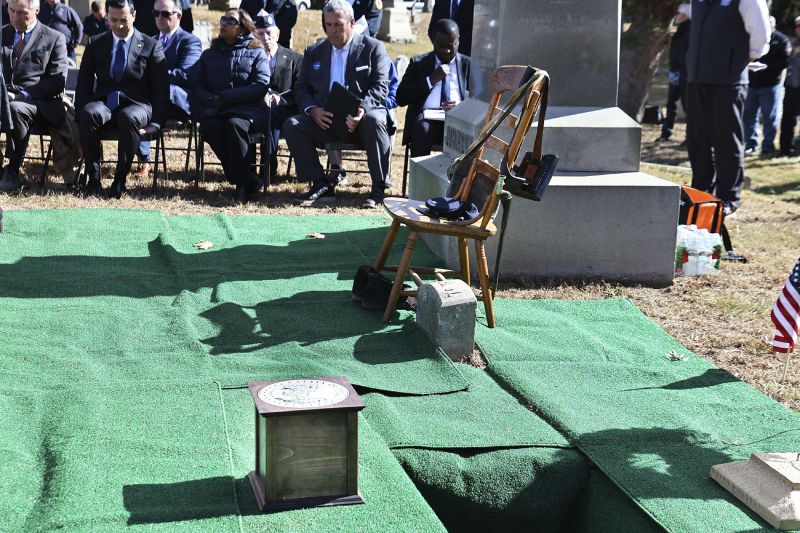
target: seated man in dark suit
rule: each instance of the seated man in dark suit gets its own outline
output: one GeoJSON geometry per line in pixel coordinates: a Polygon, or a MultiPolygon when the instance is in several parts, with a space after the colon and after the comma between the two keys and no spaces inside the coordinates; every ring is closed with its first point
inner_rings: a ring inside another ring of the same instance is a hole
{"type": "Polygon", "coordinates": [[[13,128],[8,134],[7,152],[9,164],[0,183],[0,190],[11,191],[19,189],[21,185],[19,171],[27,148],[31,125],[38,116],[48,124],[57,126],[65,120],[65,111],[60,96],[65,89],[67,66],[67,51],[64,35],[37,21],[38,0],[11,0],[8,6],[11,23],[2,28],[2,60],[3,76],[7,85],[13,128]]]}
{"type": "Polygon", "coordinates": [[[140,139],[149,123],[158,127],[163,121],[169,99],[169,81],[164,53],[159,41],[143,34],[134,28],[135,11],[130,0],[106,0],[106,10],[112,31],[92,38],[84,52],[79,72],[75,105],[81,145],[88,175],[87,195],[97,194],[101,188],[100,160],[102,155],[99,130],[109,124],[119,132],[118,160],[110,195],[119,199],[125,189],[125,181],[140,139]]]}
{"type": "Polygon", "coordinates": [[[387,115],[385,104],[389,82],[389,58],[382,43],[367,36],[355,34],[352,6],[345,0],[330,0],[323,9],[327,38],[310,45],[305,52],[296,91],[297,104],[302,113],[289,118],[284,124],[283,133],[296,162],[298,177],[312,181],[311,189],[302,201],[303,205],[335,201],[335,184],[328,181],[315,148],[336,139],[330,130],[334,114],[324,110],[331,88],[336,81],[345,87],[361,101],[356,116],[348,116],[346,122],[349,140],[362,143],[366,151],[372,184],[371,192],[363,207],[374,207],[383,201],[385,188],[390,186],[388,172],[392,146],[387,126],[387,115]]]}
{"type": "Polygon", "coordinates": [[[280,31],[272,14],[255,18],[256,38],[263,46],[270,66],[270,74],[269,92],[265,98],[270,108],[269,122],[271,131],[270,142],[268,148],[270,156],[271,173],[274,177],[277,167],[277,148],[282,126],[286,119],[298,112],[295,100],[295,88],[298,80],[302,55],[284,47],[279,44],[280,31]]]}
{"type": "MultiPolygon", "coordinates": [[[[180,0],[157,0],[154,4],[153,14],[159,33],[153,37],[160,41],[164,52],[169,80],[170,101],[165,110],[164,120],[188,120],[190,112],[188,91],[189,87],[189,77],[192,68],[199,58],[202,52],[202,45],[200,39],[192,34],[182,29],[180,25],[182,17],[180,0]]],[[[150,141],[141,141],[139,148],[139,157],[142,162],[137,171],[137,175],[142,178],[148,174],[148,166],[146,162],[149,158],[150,150],[150,141]]]]}
{"type": "Polygon", "coordinates": [[[410,153],[412,157],[429,155],[434,144],[443,144],[444,121],[424,117],[426,110],[440,110],[448,111],[467,97],[470,73],[470,58],[457,52],[459,41],[459,29],[456,23],[449,19],[441,19],[433,27],[433,38],[434,51],[412,58],[397,92],[397,103],[401,106],[408,106],[403,137],[403,146],[410,142],[410,153]]]}

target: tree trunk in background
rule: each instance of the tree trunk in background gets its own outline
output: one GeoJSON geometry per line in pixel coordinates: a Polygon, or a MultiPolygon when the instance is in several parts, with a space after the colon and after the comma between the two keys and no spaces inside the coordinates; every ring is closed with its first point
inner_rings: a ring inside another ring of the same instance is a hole
{"type": "Polygon", "coordinates": [[[665,49],[669,42],[670,35],[669,30],[671,21],[681,0],[623,0],[623,15],[626,22],[630,22],[630,28],[622,34],[621,43],[620,68],[618,106],[635,119],[639,120],[648,96],[661,52],[665,49]]]}

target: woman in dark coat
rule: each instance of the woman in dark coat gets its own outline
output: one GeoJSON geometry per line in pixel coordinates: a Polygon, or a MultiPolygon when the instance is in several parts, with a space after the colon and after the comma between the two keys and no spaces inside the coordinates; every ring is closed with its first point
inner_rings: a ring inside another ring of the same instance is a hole
{"type": "Polygon", "coordinates": [[[230,9],[221,17],[219,36],[199,59],[191,76],[191,109],[196,119],[200,121],[202,135],[220,160],[227,180],[236,185],[235,203],[245,203],[251,194],[259,189],[260,184],[249,163],[254,160],[253,147],[249,142],[249,133],[266,131],[266,119],[268,110],[264,101],[270,78],[270,71],[265,53],[253,36],[254,25],[248,14],[242,10],[230,9]]]}

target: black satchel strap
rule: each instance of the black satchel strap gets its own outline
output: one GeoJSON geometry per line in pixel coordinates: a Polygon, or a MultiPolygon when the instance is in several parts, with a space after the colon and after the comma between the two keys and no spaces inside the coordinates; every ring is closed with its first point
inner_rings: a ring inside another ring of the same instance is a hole
{"type": "MultiPolygon", "coordinates": [[[[492,118],[492,120],[484,126],[478,136],[471,144],[463,154],[455,159],[448,169],[448,176],[451,181],[457,174],[462,165],[471,163],[473,157],[484,144],[486,141],[513,110],[535,81],[543,77],[545,78],[545,91],[549,84],[549,77],[546,71],[535,69],[529,66],[521,81],[520,85],[511,95],[506,105],[500,113],[492,118]]],[[[537,142],[539,146],[539,158],[541,155],[541,131],[543,127],[544,113],[540,115],[539,125],[537,131],[537,142]]],[[[542,94],[546,95],[546,91],[542,94]]]]}

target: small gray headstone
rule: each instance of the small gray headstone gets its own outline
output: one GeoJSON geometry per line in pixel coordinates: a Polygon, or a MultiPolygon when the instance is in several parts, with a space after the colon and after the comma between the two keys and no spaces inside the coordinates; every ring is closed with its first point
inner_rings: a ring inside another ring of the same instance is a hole
{"type": "Polygon", "coordinates": [[[194,29],[192,33],[200,39],[203,50],[208,49],[213,38],[212,31],[212,26],[210,22],[201,20],[196,20],[194,23],[194,29]]]}
{"type": "Polygon", "coordinates": [[[397,58],[395,62],[395,66],[397,71],[398,80],[402,80],[409,65],[410,61],[408,56],[400,54],[397,58]]]}
{"type": "Polygon", "coordinates": [[[453,361],[458,361],[471,355],[474,347],[477,299],[469,286],[461,280],[454,279],[423,284],[418,290],[416,320],[417,325],[423,329],[435,344],[443,349],[453,361]]]}

